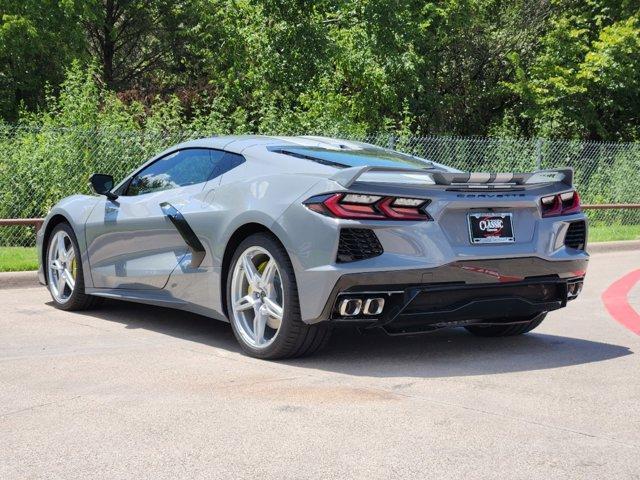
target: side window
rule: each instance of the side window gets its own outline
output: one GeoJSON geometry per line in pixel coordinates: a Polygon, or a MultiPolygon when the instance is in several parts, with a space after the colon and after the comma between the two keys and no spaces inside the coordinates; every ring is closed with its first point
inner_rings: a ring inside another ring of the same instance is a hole
{"type": "Polygon", "coordinates": [[[156,161],[136,174],[132,179],[127,189],[126,196],[133,196],[205,182],[219,174],[224,153],[220,151],[204,149],[185,149],[170,154],[156,161]]]}
{"type": "Polygon", "coordinates": [[[223,173],[233,169],[245,162],[244,156],[238,154],[229,152],[225,152],[224,157],[224,172],[220,172],[223,173]]]}

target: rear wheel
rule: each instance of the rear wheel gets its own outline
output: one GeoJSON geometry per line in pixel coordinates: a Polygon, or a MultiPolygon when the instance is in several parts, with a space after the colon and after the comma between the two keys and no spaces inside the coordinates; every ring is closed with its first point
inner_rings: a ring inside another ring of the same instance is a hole
{"type": "Polygon", "coordinates": [[[522,323],[502,325],[476,326],[472,325],[465,327],[467,330],[475,335],[485,337],[492,337],[513,336],[526,333],[538,327],[546,317],[546,312],[542,312],[527,319],[513,318],[508,319],[513,322],[516,321],[526,320],[522,323]]]}
{"type": "Polygon", "coordinates": [[[243,350],[251,356],[266,359],[274,359],[300,356],[312,354],[326,344],[330,334],[328,325],[324,324],[309,325],[304,323],[301,318],[297,288],[293,268],[284,247],[272,236],[264,233],[258,233],[247,238],[239,246],[233,256],[227,282],[227,302],[229,317],[234,333],[243,350]]]}
{"type": "Polygon", "coordinates": [[[48,288],[56,307],[63,310],[82,310],[90,308],[96,305],[98,298],[84,294],[84,279],[79,247],[73,229],[66,223],[60,223],[52,231],[46,246],[45,268],[48,288]]]}

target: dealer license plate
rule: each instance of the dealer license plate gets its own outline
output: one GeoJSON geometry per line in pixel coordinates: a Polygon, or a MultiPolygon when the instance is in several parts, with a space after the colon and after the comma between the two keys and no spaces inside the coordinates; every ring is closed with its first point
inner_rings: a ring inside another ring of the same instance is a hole
{"type": "Polygon", "coordinates": [[[476,212],[468,214],[468,222],[471,244],[498,243],[511,243],[515,242],[512,224],[512,213],[476,212]]]}

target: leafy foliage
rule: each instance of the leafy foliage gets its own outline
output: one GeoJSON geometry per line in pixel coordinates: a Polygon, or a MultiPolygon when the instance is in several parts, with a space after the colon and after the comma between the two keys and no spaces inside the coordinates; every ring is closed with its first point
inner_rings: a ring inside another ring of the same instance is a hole
{"type": "Polygon", "coordinates": [[[64,2],[44,2],[40,0],[0,0],[0,117],[10,120],[15,120],[20,105],[33,109],[44,102],[47,84],[58,85],[63,80],[65,71],[72,59],[81,55],[82,45],[82,32],[75,26],[73,16],[64,2]]]}
{"type": "MultiPolygon", "coordinates": [[[[19,126],[0,126],[0,218],[18,218],[41,217],[61,198],[77,193],[88,193],[87,179],[92,172],[110,173],[119,180],[136,167],[167,147],[185,140],[223,132],[250,130],[249,115],[226,116],[222,113],[228,105],[220,104],[219,108],[187,115],[185,106],[177,97],[157,98],[149,108],[137,100],[122,101],[113,91],[95,84],[96,70],[74,63],[57,96],[49,96],[42,111],[34,113],[23,112],[19,126]]],[[[394,148],[468,171],[531,171],[537,168],[573,167],[576,173],[576,184],[585,203],[637,203],[638,175],[640,168],[640,143],[618,143],[434,136],[416,137],[406,128],[392,134],[368,134],[366,124],[342,119],[332,121],[332,115],[340,116],[337,110],[319,109],[310,101],[308,110],[293,110],[288,117],[278,118],[275,110],[269,113],[272,128],[293,129],[297,125],[312,131],[314,127],[338,135],[394,148]]],[[[588,212],[595,224],[640,224],[640,211],[588,212]]],[[[23,226],[0,230],[0,245],[30,245],[33,241],[33,232],[23,226]]],[[[268,126],[266,114],[260,128],[268,126]]]]}
{"type": "MultiPolygon", "coordinates": [[[[344,132],[358,134],[385,131],[431,134],[532,136],[597,140],[637,140],[640,135],[637,116],[640,109],[640,5],[637,0],[448,0],[425,2],[414,0],[144,0],[0,0],[0,116],[9,121],[46,121],[56,114],[50,96],[63,96],[66,87],[85,72],[92,74],[101,122],[114,120],[114,126],[136,128],[147,124],[166,129],[192,127],[221,132],[344,132]]],[[[96,125],[78,112],[77,125],[96,125]]]]}
{"type": "Polygon", "coordinates": [[[559,2],[564,8],[560,14],[552,20],[550,30],[542,40],[542,50],[529,66],[521,65],[518,56],[512,56],[518,68],[517,79],[506,85],[522,99],[522,107],[518,114],[527,131],[543,136],[577,137],[594,140],[605,139],[638,139],[640,132],[639,118],[640,104],[640,22],[638,2],[599,1],[590,0],[586,2],[559,2]]]}

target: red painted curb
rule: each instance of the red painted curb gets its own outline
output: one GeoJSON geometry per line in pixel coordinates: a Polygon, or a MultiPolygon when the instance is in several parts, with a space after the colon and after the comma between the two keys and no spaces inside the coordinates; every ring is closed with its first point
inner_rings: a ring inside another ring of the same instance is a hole
{"type": "Polygon", "coordinates": [[[606,308],[611,316],[618,322],[640,336],[640,316],[629,303],[628,296],[629,292],[640,279],[640,269],[629,273],[616,281],[609,286],[602,295],[602,299],[606,308]]]}

